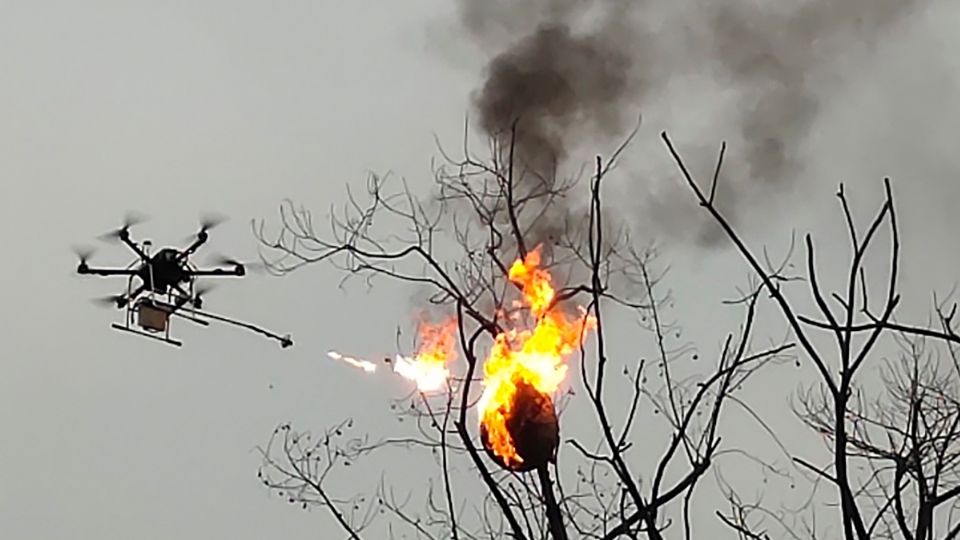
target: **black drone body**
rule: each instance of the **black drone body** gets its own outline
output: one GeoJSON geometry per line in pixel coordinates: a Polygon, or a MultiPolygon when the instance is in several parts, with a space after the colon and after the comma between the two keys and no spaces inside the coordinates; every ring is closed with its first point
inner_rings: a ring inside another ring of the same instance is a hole
{"type": "Polygon", "coordinates": [[[77,268],[78,274],[104,276],[127,276],[127,292],[108,298],[118,309],[127,309],[126,325],[113,324],[113,328],[155,338],[177,346],[183,344],[169,337],[169,319],[172,314],[204,326],[209,325],[208,319],[244,327],[279,341],[284,348],[293,344],[289,336],[279,336],[250,324],[199,311],[202,306],[202,295],[207,289],[196,284],[199,277],[242,277],[247,273],[243,263],[225,258],[218,261],[229,268],[198,269],[190,262],[190,258],[209,238],[208,230],[216,223],[204,223],[192,244],[184,249],[166,247],[151,255],[150,250],[152,243],[148,240],[139,244],[130,238],[129,227],[133,224],[128,222],[120,229],[107,235],[107,238],[120,240],[137,255],[137,259],[125,268],[94,268],[87,264],[86,255],[80,255],[80,262],[77,268]],[[142,332],[130,327],[135,315],[142,332]]]}

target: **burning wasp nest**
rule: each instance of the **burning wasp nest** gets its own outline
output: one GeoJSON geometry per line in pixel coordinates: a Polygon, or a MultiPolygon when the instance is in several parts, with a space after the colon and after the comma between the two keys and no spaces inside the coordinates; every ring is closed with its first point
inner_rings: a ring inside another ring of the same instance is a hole
{"type": "Polygon", "coordinates": [[[480,435],[485,451],[491,459],[504,469],[516,472],[528,472],[555,462],[557,449],[559,442],[559,426],[552,398],[524,380],[516,380],[516,391],[511,401],[486,415],[480,426],[480,435]]]}

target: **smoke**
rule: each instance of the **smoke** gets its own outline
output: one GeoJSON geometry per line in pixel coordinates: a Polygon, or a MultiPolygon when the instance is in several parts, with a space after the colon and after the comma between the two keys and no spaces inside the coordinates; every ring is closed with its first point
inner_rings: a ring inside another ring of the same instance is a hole
{"type": "MultiPolygon", "coordinates": [[[[734,182],[729,172],[717,201],[734,221],[742,201],[790,188],[799,178],[802,167],[797,150],[822,109],[823,91],[813,81],[817,74],[829,69],[836,58],[849,50],[866,47],[927,1],[883,0],[809,0],[761,3],[749,1],[705,2],[682,11],[664,12],[664,4],[622,0],[459,0],[460,21],[467,35],[492,55],[484,71],[484,80],[472,97],[480,127],[490,136],[503,142],[516,129],[515,160],[526,172],[517,182],[531,190],[555,180],[555,167],[569,157],[571,147],[586,143],[604,145],[631,128],[639,112],[658,109],[669,85],[680,77],[709,76],[716,86],[732,94],[733,112],[723,130],[738,134],[736,158],[743,166],[734,182]]],[[[648,199],[669,209],[683,206],[661,195],[648,199]]],[[[718,236],[700,231],[699,242],[710,245],[718,236]]],[[[706,95],[690,107],[708,108],[713,96],[706,95]]],[[[628,196],[644,197],[643,183],[628,196]]],[[[554,218],[562,221],[563,211],[554,218]]]]}
{"type": "Polygon", "coordinates": [[[634,69],[634,64],[641,60],[641,54],[625,44],[639,42],[632,34],[636,33],[616,15],[629,15],[628,2],[608,2],[608,11],[597,15],[590,2],[568,0],[513,2],[498,0],[487,2],[465,0],[462,4],[462,20],[469,34],[487,48],[506,44],[506,50],[498,50],[485,68],[485,81],[473,96],[481,129],[504,143],[514,137],[515,162],[540,181],[553,179],[553,167],[568,158],[568,147],[587,137],[611,137],[623,132],[626,111],[643,97],[642,70],[634,69]],[[591,22],[595,25],[585,31],[576,29],[591,22]]]}
{"type": "Polygon", "coordinates": [[[496,57],[488,67],[489,76],[476,98],[476,106],[480,114],[480,125],[487,133],[506,135],[517,127],[516,154],[521,164],[547,175],[552,164],[567,157],[566,140],[586,127],[614,134],[621,129],[620,101],[630,87],[627,79],[630,57],[594,35],[574,36],[569,27],[559,24],[539,26],[533,34],[524,38],[506,54],[496,57]],[[577,126],[583,122],[590,126],[577,126]]]}
{"type": "Polygon", "coordinates": [[[719,75],[721,83],[730,85],[740,92],[738,127],[743,158],[747,168],[739,192],[729,193],[725,204],[735,211],[738,201],[749,199],[756,188],[789,184],[797,180],[803,165],[798,159],[798,149],[821,109],[821,100],[826,99],[810,79],[822,69],[829,69],[833,60],[852,49],[868,47],[895,23],[901,20],[917,6],[927,2],[895,0],[849,0],[841,2],[826,0],[807,0],[791,11],[760,10],[740,4],[718,5],[705,11],[708,23],[705,50],[713,53],[700,59],[703,63],[716,62],[721,66],[719,75]]]}

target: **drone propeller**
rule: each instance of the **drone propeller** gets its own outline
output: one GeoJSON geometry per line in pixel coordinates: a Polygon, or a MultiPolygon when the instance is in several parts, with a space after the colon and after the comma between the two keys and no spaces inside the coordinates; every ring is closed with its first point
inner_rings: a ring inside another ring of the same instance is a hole
{"type": "Polygon", "coordinates": [[[92,247],[86,246],[73,246],[72,251],[78,258],[81,265],[85,265],[92,255],[96,253],[96,249],[92,247]]]}
{"type": "Polygon", "coordinates": [[[245,265],[245,263],[233,258],[221,255],[216,255],[210,259],[212,263],[220,266],[229,265],[234,266],[241,265],[245,265]]]}
{"type": "Polygon", "coordinates": [[[198,232],[183,238],[181,241],[188,242],[199,236],[205,236],[209,230],[214,228],[227,220],[228,218],[220,214],[212,213],[205,213],[201,215],[200,224],[200,228],[198,232]]]}
{"type": "Polygon", "coordinates": [[[203,296],[207,293],[215,289],[217,287],[213,284],[203,284],[194,288],[194,296],[191,301],[194,307],[201,310],[203,301],[203,296]]]}
{"type": "Polygon", "coordinates": [[[144,222],[148,219],[144,215],[133,212],[127,212],[125,215],[122,227],[99,236],[98,238],[104,241],[115,241],[123,238],[127,233],[130,227],[144,222]]]}
{"type": "Polygon", "coordinates": [[[211,213],[205,213],[201,218],[201,231],[205,232],[217,226],[227,220],[227,217],[219,214],[211,213]]]}
{"type": "Polygon", "coordinates": [[[116,294],[118,295],[113,295],[91,299],[91,302],[106,307],[112,306],[119,309],[125,306],[127,302],[126,296],[122,294],[116,294]]]}
{"type": "Polygon", "coordinates": [[[217,288],[215,284],[207,283],[196,287],[195,286],[194,293],[195,298],[198,298],[213,290],[217,288]]]}
{"type": "Polygon", "coordinates": [[[232,266],[236,267],[238,266],[243,267],[247,270],[251,270],[255,272],[263,271],[267,266],[262,261],[256,262],[245,262],[234,258],[221,255],[214,255],[209,260],[210,263],[217,266],[232,266]]]}

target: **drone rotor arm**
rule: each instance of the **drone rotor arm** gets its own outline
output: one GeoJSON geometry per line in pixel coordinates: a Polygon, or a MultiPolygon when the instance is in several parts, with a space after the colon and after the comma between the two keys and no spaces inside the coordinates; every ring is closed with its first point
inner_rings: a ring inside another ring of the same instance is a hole
{"type": "Polygon", "coordinates": [[[102,276],[118,276],[122,275],[131,276],[136,275],[139,273],[138,269],[129,268],[125,269],[107,268],[92,268],[85,265],[80,265],[76,271],[80,274],[86,274],[102,276]]]}
{"type": "Polygon", "coordinates": [[[240,265],[233,269],[210,269],[206,270],[200,269],[188,271],[188,275],[193,276],[241,276],[246,275],[242,265],[240,265]]]}
{"type": "Polygon", "coordinates": [[[130,239],[129,234],[124,230],[122,234],[121,233],[119,237],[121,241],[129,247],[145,262],[149,261],[149,257],[134,241],[130,239]]]}
{"type": "Polygon", "coordinates": [[[182,261],[182,260],[188,257],[194,253],[208,240],[208,235],[205,230],[201,230],[197,235],[197,239],[189,246],[186,249],[182,250],[177,259],[182,261]]]}

